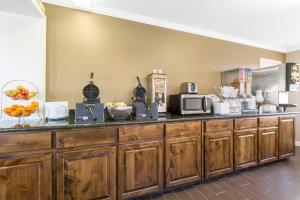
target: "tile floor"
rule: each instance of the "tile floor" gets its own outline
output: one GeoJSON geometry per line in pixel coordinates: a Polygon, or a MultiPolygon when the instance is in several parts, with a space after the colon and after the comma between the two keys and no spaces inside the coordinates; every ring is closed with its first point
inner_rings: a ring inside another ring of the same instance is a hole
{"type": "Polygon", "coordinates": [[[238,172],[232,175],[203,183],[199,184],[190,185],[175,189],[159,194],[150,195],[139,198],[145,200],[220,200],[300,200],[300,148],[296,148],[296,156],[284,161],[265,166],[252,169],[248,171],[238,172]]]}

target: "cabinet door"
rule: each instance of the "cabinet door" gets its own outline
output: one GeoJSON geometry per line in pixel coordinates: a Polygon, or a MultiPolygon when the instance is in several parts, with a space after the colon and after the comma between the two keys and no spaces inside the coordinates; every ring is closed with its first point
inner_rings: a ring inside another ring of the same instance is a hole
{"type": "Polygon", "coordinates": [[[231,131],[223,131],[225,132],[206,133],[204,138],[205,142],[205,177],[209,177],[219,175],[233,171],[233,132],[231,131]]]}
{"type": "Polygon", "coordinates": [[[173,139],[167,139],[165,146],[165,159],[166,165],[165,170],[166,182],[166,186],[168,187],[201,179],[201,140],[199,135],[194,137],[183,138],[173,139]]]}
{"type": "Polygon", "coordinates": [[[88,199],[116,199],[116,190],[115,186],[116,182],[116,147],[99,148],[61,153],[57,153],[57,200],[72,200],[79,199],[77,200],[88,199]]]}
{"type": "Polygon", "coordinates": [[[272,161],[277,160],[278,154],[278,128],[270,128],[268,129],[261,129],[259,130],[258,143],[258,159],[259,163],[264,163],[272,161]]]}
{"type": "Polygon", "coordinates": [[[0,159],[0,199],[3,200],[51,200],[51,182],[52,154],[45,154],[43,155],[36,155],[12,158],[4,159],[0,159]]]}
{"type": "Polygon", "coordinates": [[[119,153],[119,163],[118,167],[119,173],[119,199],[124,199],[133,197],[137,196],[151,192],[157,191],[163,188],[163,164],[162,166],[163,158],[163,141],[155,141],[151,142],[126,145],[120,145],[118,155],[119,153]]]}
{"type": "Polygon", "coordinates": [[[234,132],[234,151],[235,157],[234,161],[235,169],[239,169],[257,165],[257,131],[255,128],[254,130],[250,130],[238,131],[234,132]]]}
{"type": "Polygon", "coordinates": [[[294,119],[292,118],[282,118],[280,119],[279,132],[279,157],[280,159],[285,158],[290,156],[295,155],[295,138],[294,119]]]}

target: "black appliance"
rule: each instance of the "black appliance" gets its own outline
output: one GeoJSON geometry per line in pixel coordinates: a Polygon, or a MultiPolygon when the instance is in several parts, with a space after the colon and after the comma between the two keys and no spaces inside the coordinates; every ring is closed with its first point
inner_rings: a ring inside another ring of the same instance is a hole
{"type": "Polygon", "coordinates": [[[93,71],[90,76],[90,81],[88,85],[84,87],[83,92],[84,100],[83,98],[83,103],[77,103],[76,105],[75,118],[76,123],[103,123],[105,118],[104,117],[104,104],[100,103],[100,99],[99,94],[100,96],[100,91],[98,87],[93,83],[93,71]]]}
{"type": "Polygon", "coordinates": [[[156,99],[156,101],[150,105],[147,105],[146,101],[147,93],[146,89],[143,86],[138,76],[137,78],[138,82],[138,86],[133,90],[133,99],[132,97],[133,103],[132,101],[133,109],[133,118],[136,120],[158,120],[158,99],[156,99]]]}

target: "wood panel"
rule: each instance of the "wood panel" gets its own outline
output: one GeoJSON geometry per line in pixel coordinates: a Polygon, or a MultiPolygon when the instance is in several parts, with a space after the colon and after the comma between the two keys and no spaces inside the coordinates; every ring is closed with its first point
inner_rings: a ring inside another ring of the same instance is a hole
{"type": "Polygon", "coordinates": [[[109,199],[113,200],[116,199],[116,147],[104,147],[100,148],[96,148],[78,151],[73,151],[65,153],[57,153],[57,200],[64,200],[101,199],[109,199]]]}
{"type": "Polygon", "coordinates": [[[242,129],[246,129],[257,128],[258,124],[258,119],[256,118],[238,118],[234,120],[235,122],[234,128],[237,130],[242,129]]]}
{"type": "Polygon", "coordinates": [[[217,120],[211,120],[205,121],[205,132],[216,132],[221,131],[232,130],[233,128],[233,119],[219,119],[217,120]]]}
{"type": "Polygon", "coordinates": [[[25,151],[38,150],[47,149],[51,149],[52,145],[51,146],[52,143],[51,132],[30,132],[26,133],[22,132],[20,133],[12,133],[0,134],[0,153],[5,153],[21,151],[23,152],[25,151]]]}
{"type": "Polygon", "coordinates": [[[92,145],[114,144],[116,143],[117,137],[117,129],[115,128],[108,127],[106,128],[95,128],[77,129],[62,131],[60,131],[56,132],[56,147],[59,148],[63,148],[76,147],[92,145]]]}
{"type": "Polygon", "coordinates": [[[231,131],[226,131],[222,132],[216,132],[212,134],[211,133],[207,134],[207,132],[204,137],[205,143],[205,177],[209,177],[219,175],[233,171],[233,132],[231,131]]]}
{"type": "Polygon", "coordinates": [[[142,140],[147,140],[158,139],[163,138],[164,134],[164,125],[162,124],[154,124],[150,125],[140,125],[128,126],[124,126],[119,128],[119,142],[121,143],[126,142],[130,142],[142,140]]]}
{"type": "Polygon", "coordinates": [[[259,120],[259,126],[262,127],[267,127],[278,126],[278,116],[270,116],[266,117],[260,117],[259,120]]]}
{"type": "Polygon", "coordinates": [[[276,160],[278,159],[278,128],[268,128],[264,129],[260,129],[259,131],[258,140],[258,159],[259,163],[264,163],[276,160]]]}
{"type": "Polygon", "coordinates": [[[0,200],[48,200],[52,199],[51,188],[51,180],[52,154],[44,154],[42,155],[36,155],[3,159],[0,159],[0,200]]]}
{"type": "Polygon", "coordinates": [[[166,186],[168,187],[190,182],[198,180],[201,180],[201,138],[199,135],[194,137],[189,137],[174,139],[167,139],[165,146],[165,174],[166,186]]]}
{"type": "Polygon", "coordinates": [[[257,142],[257,130],[255,129],[253,130],[238,131],[234,132],[234,156],[235,154],[234,165],[235,169],[239,169],[246,168],[252,166],[257,165],[257,147],[258,149],[257,142]]]}
{"type": "Polygon", "coordinates": [[[152,142],[135,144],[127,145],[120,145],[118,154],[119,158],[118,170],[119,182],[118,188],[119,190],[119,199],[125,199],[134,197],[163,189],[163,141],[154,141],[152,142]]]}
{"type": "Polygon", "coordinates": [[[201,121],[197,121],[193,122],[189,122],[173,123],[166,124],[166,136],[169,137],[176,137],[187,136],[191,135],[200,134],[201,132],[201,121]]]}
{"type": "Polygon", "coordinates": [[[290,156],[295,155],[295,133],[294,122],[294,118],[278,118],[280,119],[279,128],[279,157],[280,159],[285,158],[290,156]]]}

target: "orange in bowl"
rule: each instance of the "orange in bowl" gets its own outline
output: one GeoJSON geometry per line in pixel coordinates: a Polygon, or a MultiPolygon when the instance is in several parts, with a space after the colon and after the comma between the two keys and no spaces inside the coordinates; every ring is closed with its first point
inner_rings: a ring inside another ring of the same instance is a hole
{"type": "Polygon", "coordinates": [[[22,116],[26,117],[29,116],[36,111],[39,105],[39,103],[37,102],[32,102],[31,104],[27,106],[19,105],[13,105],[10,107],[4,108],[4,112],[8,115],[14,117],[18,117],[22,116]]]}
{"type": "Polygon", "coordinates": [[[13,111],[15,111],[10,107],[6,108],[5,107],[4,112],[7,114],[9,114],[13,111]]]}
{"type": "Polygon", "coordinates": [[[23,112],[15,110],[16,111],[12,111],[10,114],[10,116],[16,117],[20,117],[22,113],[23,112]]]}
{"type": "Polygon", "coordinates": [[[35,101],[34,101],[30,104],[35,108],[37,108],[39,105],[39,103],[35,101]]]}
{"type": "Polygon", "coordinates": [[[31,105],[27,106],[24,108],[25,113],[26,112],[27,112],[31,113],[35,111],[35,107],[34,107],[31,105]]]}
{"type": "Polygon", "coordinates": [[[12,104],[11,109],[16,110],[19,106],[15,104],[16,105],[13,105],[12,104]]]}

